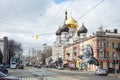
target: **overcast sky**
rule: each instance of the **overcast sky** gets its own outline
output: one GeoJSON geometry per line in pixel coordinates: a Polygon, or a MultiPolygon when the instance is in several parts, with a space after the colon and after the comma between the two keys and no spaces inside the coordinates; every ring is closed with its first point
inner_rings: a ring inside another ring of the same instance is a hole
{"type": "Polygon", "coordinates": [[[18,42],[22,43],[22,45],[25,51],[32,47],[39,48],[41,48],[42,44],[47,43],[48,45],[52,45],[55,40],[55,33],[59,26],[62,26],[64,21],[65,16],[64,14],[67,8],[68,14],[68,18],[69,18],[71,14],[74,19],[78,21],[79,25],[78,29],[80,28],[82,23],[84,23],[84,24],[88,30],[88,35],[92,34],[94,32],[102,25],[105,29],[109,29],[111,30],[115,28],[117,28],[120,33],[120,27],[119,29],[120,21],[120,0],[0,0],[0,38],[2,38],[7,35],[8,39],[13,39],[18,42]],[[35,36],[36,34],[40,34],[38,41],[37,39],[36,41],[35,36]],[[94,7],[98,4],[100,4],[96,7],[94,7]],[[46,34],[48,35],[40,35],[42,34],[46,34]],[[50,33],[52,33],[53,34],[48,34],[50,33]]]}

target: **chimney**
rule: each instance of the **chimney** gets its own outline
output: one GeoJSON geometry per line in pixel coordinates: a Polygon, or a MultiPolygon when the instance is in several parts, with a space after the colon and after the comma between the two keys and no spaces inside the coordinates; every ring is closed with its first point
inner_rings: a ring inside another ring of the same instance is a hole
{"type": "Polygon", "coordinates": [[[114,33],[118,33],[118,30],[116,29],[114,29],[114,33]]]}

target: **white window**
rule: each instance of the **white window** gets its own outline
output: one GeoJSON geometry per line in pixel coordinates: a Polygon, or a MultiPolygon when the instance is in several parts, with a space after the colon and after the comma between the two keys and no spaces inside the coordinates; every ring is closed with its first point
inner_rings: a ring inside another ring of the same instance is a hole
{"type": "Polygon", "coordinates": [[[112,48],[115,48],[115,44],[116,43],[112,42],[112,48]]]}
{"type": "Polygon", "coordinates": [[[106,47],[109,48],[110,48],[110,42],[106,42],[106,47]]]}
{"type": "Polygon", "coordinates": [[[106,58],[109,58],[109,52],[106,53],[106,58]]]}
{"type": "Polygon", "coordinates": [[[103,41],[99,41],[99,47],[102,48],[103,46],[103,41]]]}
{"type": "Polygon", "coordinates": [[[67,34],[66,32],[64,38],[67,38],[67,34]]]}
{"type": "Polygon", "coordinates": [[[102,58],[104,57],[104,52],[103,51],[99,51],[99,57],[102,58]]]}
{"type": "Polygon", "coordinates": [[[113,60],[115,56],[115,52],[112,52],[112,58],[113,60]]]}

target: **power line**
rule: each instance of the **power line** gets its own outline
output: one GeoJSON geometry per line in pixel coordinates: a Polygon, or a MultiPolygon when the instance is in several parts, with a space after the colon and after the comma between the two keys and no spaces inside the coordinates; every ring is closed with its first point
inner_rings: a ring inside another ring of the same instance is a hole
{"type": "Polygon", "coordinates": [[[79,18],[77,19],[79,20],[85,16],[90,12],[100,5],[104,0],[101,1],[92,8],[89,10],[79,18]]]}
{"type": "Polygon", "coordinates": [[[113,21],[111,24],[115,23],[120,22],[120,19],[113,21]]]}
{"type": "MultiPolygon", "coordinates": [[[[72,5],[73,6],[72,4],[76,1],[77,0],[74,0],[74,2],[70,1],[72,2],[65,8],[67,9],[71,7],[68,7],[72,5]]],[[[61,20],[59,19],[55,21],[59,22],[61,20]]],[[[62,14],[57,17],[60,18],[62,14]]]]}
{"type": "MultiPolygon", "coordinates": [[[[55,24],[58,20],[55,19],[57,19],[57,15],[59,19],[60,18],[62,14],[60,14],[63,9],[65,6],[65,1],[64,3],[58,11],[54,18],[53,18],[49,24],[49,25],[52,24],[53,20],[55,24]],[[59,14],[60,15],[58,15],[58,14],[59,14]]],[[[75,0],[74,1],[74,2],[71,2],[67,7],[67,8],[73,4],[75,1],[75,0]]]]}
{"type": "Polygon", "coordinates": [[[7,0],[10,4],[13,9],[14,9],[16,14],[22,22],[24,25],[24,21],[20,14],[19,14],[17,9],[15,7],[10,0],[7,0]]]}
{"type": "Polygon", "coordinates": [[[63,8],[65,4],[65,1],[64,3],[60,8],[57,13],[49,23],[48,25],[50,25],[56,18],[60,12],[63,8]]]}
{"type": "Polygon", "coordinates": [[[22,24],[12,23],[4,22],[0,22],[0,24],[13,25],[26,26],[39,27],[43,28],[43,26],[39,25],[38,26],[32,25],[22,24]]]}
{"type": "Polygon", "coordinates": [[[116,20],[111,22],[112,23],[107,24],[107,26],[112,26],[110,27],[118,26],[120,21],[120,19],[116,20]],[[116,23],[118,24],[115,24],[116,23]]]}
{"type": "MultiPolygon", "coordinates": [[[[45,34],[37,34],[38,36],[45,35],[43,36],[48,35],[52,35],[56,33],[47,33],[45,34]]],[[[36,36],[31,36],[34,37],[36,36]]]]}
{"type": "Polygon", "coordinates": [[[56,33],[47,33],[45,34],[38,34],[41,35],[52,35],[56,33]]]}

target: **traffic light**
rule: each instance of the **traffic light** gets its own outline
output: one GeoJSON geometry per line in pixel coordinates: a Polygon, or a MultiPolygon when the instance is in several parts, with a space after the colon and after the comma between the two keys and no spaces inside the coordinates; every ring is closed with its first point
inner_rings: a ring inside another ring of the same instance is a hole
{"type": "Polygon", "coordinates": [[[39,39],[39,35],[37,33],[36,35],[36,40],[38,40],[39,39]]]}

